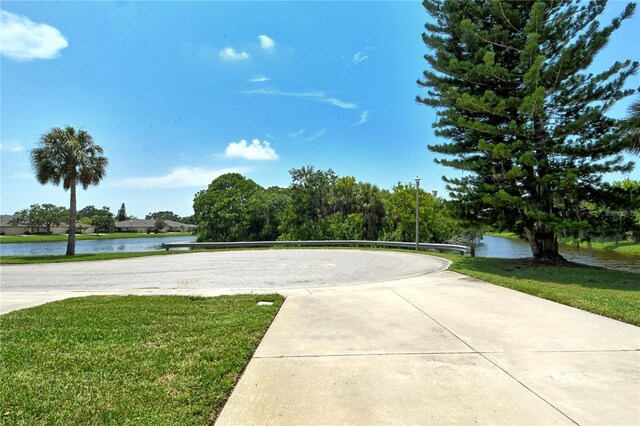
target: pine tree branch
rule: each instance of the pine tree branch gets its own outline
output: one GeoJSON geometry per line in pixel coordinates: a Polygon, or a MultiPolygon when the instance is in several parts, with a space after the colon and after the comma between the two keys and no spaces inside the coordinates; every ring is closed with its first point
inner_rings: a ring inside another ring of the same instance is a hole
{"type": "Polygon", "coordinates": [[[506,15],[502,6],[502,2],[503,1],[499,0],[497,2],[500,8],[501,13],[503,18],[516,33],[522,33],[522,31],[515,27],[511,22],[506,15]]]}

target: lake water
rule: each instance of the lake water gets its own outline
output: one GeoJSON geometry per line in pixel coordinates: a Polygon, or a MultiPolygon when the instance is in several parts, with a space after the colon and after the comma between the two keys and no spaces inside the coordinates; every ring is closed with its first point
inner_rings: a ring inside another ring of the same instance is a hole
{"type": "MultiPolygon", "coordinates": [[[[578,249],[574,247],[561,245],[560,252],[562,256],[571,261],[584,264],[640,273],[640,256],[629,255],[605,250],[590,250],[585,247],[578,249]]],[[[521,258],[532,257],[530,246],[524,241],[492,236],[485,236],[480,244],[476,249],[476,256],[481,257],[512,258],[521,258]]]]}
{"type": "MultiPolygon", "coordinates": [[[[162,250],[161,243],[178,242],[195,242],[196,236],[183,236],[181,237],[132,238],[94,240],[86,240],[76,241],[76,254],[102,253],[158,251],[162,250]]],[[[44,255],[61,255],[66,253],[67,241],[58,241],[56,242],[20,243],[10,244],[0,244],[0,254],[7,256],[44,255]]]]}
{"type": "MultiPolygon", "coordinates": [[[[76,241],[76,254],[96,253],[162,251],[161,244],[168,242],[192,242],[196,240],[196,236],[184,236],[182,237],[136,238],[118,239],[90,240],[76,241]]],[[[578,249],[561,245],[560,252],[567,260],[590,265],[640,273],[640,256],[626,255],[614,252],[598,250],[578,249]]],[[[523,241],[491,236],[485,236],[481,244],[477,246],[476,253],[477,257],[520,258],[532,257],[529,245],[523,241]]],[[[0,244],[0,254],[5,256],[46,255],[60,255],[66,252],[66,241],[54,242],[23,243],[9,244],[0,244]]]]}

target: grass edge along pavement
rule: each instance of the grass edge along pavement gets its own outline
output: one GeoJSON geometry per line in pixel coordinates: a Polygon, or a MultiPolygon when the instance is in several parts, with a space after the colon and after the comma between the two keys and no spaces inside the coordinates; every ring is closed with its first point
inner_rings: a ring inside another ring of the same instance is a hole
{"type": "Polygon", "coordinates": [[[163,251],[131,252],[101,253],[80,254],[76,254],[72,256],[67,256],[63,254],[59,255],[36,255],[14,256],[0,256],[0,265],[19,264],[63,263],[74,262],[108,260],[132,258],[152,256],[158,256],[191,253],[200,252],[205,250],[174,250],[172,251],[163,251]]]}
{"type": "Polygon", "coordinates": [[[178,296],[93,296],[69,299],[9,313],[0,317],[0,424],[140,424],[151,425],[212,424],[219,413],[283,302],[282,295],[261,295],[220,296],[213,298],[178,296]],[[258,301],[274,302],[269,306],[257,306],[258,301]]]}
{"type": "MultiPolygon", "coordinates": [[[[157,238],[170,237],[193,236],[193,234],[188,232],[177,232],[155,233],[145,234],[147,233],[126,232],[118,233],[98,234],[76,234],[76,241],[87,240],[104,240],[117,239],[140,238],[157,238]]],[[[0,244],[28,243],[43,242],[50,242],[67,241],[67,234],[54,234],[50,235],[0,235],[0,244]]]]}
{"type": "MultiPolygon", "coordinates": [[[[554,265],[536,265],[523,259],[470,258],[457,255],[428,252],[419,253],[443,257],[453,262],[449,270],[532,295],[632,324],[640,326],[640,275],[636,273],[626,272],[586,266],[582,267],[570,267],[554,265]]],[[[8,256],[0,258],[1,264],[67,262],[111,259],[184,253],[191,253],[195,251],[170,251],[166,252],[120,253],[89,255],[63,256],[8,256]]],[[[412,251],[398,249],[369,248],[372,250],[385,250],[398,251],[407,253],[412,251]]],[[[216,249],[224,251],[245,249],[216,249]]]]}
{"type": "Polygon", "coordinates": [[[449,270],[494,284],[573,307],[634,325],[640,326],[640,273],[627,272],[570,263],[566,266],[543,264],[537,264],[529,259],[472,258],[447,254],[432,254],[452,260],[449,270]]]}

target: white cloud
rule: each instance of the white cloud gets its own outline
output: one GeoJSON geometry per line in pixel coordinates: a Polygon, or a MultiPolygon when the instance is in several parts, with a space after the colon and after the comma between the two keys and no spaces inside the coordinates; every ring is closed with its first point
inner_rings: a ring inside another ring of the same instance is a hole
{"type": "Polygon", "coordinates": [[[23,151],[23,147],[20,143],[11,141],[12,142],[4,143],[0,143],[0,151],[5,151],[15,153],[23,151]]]}
{"type": "Polygon", "coordinates": [[[274,49],[276,44],[274,40],[266,35],[259,35],[258,38],[262,49],[266,50],[270,50],[274,49]]]}
{"type": "Polygon", "coordinates": [[[322,94],[320,101],[328,103],[341,108],[348,109],[357,109],[357,105],[354,103],[345,102],[339,99],[335,98],[324,98],[324,94],[323,96],[322,94]]]}
{"type": "Polygon", "coordinates": [[[358,108],[357,104],[340,100],[341,99],[328,97],[324,92],[284,92],[276,89],[264,88],[243,92],[247,94],[274,95],[279,96],[295,97],[318,102],[328,103],[343,109],[356,109],[358,108]]]}
{"type": "Polygon", "coordinates": [[[278,159],[278,156],[274,149],[270,147],[269,142],[265,141],[261,143],[258,139],[254,139],[250,145],[245,139],[238,142],[230,142],[225,151],[225,157],[238,157],[253,160],[274,160],[278,159]]]}
{"type": "Polygon", "coordinates": [[[258,76],[248,80],[251,82],[264,82],[269,81],[269,78],[265,76],[258,76]]]}
{"type": "Polygon", "coordinates": [[[20,16],[0,9],[0,53],[12,59],[19,61],[29,61],[35,59],[51,59],[57,57],[60,51],[68,46],[68,42],[60,32],[59,30],[49,25],[35,23],[24,16],[20,16]]]}
{"type": "Polygon", "coordinates": [[[304,134],[305,130],[303,129],[301,129],[295,132],[291,132],[287,134],[289,137],[293,138],[297,138],[304,134]]]}
{"type": "MultiPolygon", "coordinates": [[[[307,141],[312,141],[317,139],[326,133],[326,129],[323,129],[303,138],[302,140],[307,141]]],[[[296,139],[300,137],[304,134],[305,134],[305,130],[303,129],[299,129],[301,130],[295,132],[291,132],[287,134],[290,138],[296,139]]]]}
{"type": "Polygon", "coordinates": [[[241,61],[249,59],[250,55],[246,52],[238,52],[230,47],[226,47],[220,51],[219,55],[222,60],[229,61],[241,61]]]}
{"type": "Polygon", "coordinates": [[[360,116],[359,121],[354,124],[356,125],[361,125],[369,121],[369,114],[370,110],[365,110],[367,111],[362,112],[360,116]]]}
{"type": "Polygon", "coordinates": [[[153,188],[164,188],[197,187],[205,186],[218,177],[227,173],[245,173],[250,170],[246,168],[236,168],[210,169],[198,167],[178,167],[173,169],[169,174],[161,176],[151,177],[137,177],[129,178],[119,181],[115,185],[121,187],[126,187],[142,189],[153,188]]]}
{"type": "Polygon", "coordinates": [[[312,141],[319,138],[320,137],[326,133],[326,129],[321,129],[323,130],[318,131],[313,134],[309,136],[304,139],[306,141],[312,141]]]}
{"type": "Polygon", "coordinates": [[[361,51],[353,55],[352,59],[350,62],[350,64],[358,65],[361,62],[369,58],[367,55],[366,55],[361,51]]]}

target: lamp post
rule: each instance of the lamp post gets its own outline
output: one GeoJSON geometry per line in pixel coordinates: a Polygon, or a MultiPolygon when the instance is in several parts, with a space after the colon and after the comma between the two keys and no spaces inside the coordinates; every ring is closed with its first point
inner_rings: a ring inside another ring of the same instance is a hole
{"type": "Polygon", "coordinates": [[[416,184],[416,215],[415,213],[416,219],[416,224],[415,239],[416,243],[415,250],[418,251],[419,249],[419,190],[421,177],[416,176],[415,180],[416,184]]]}

